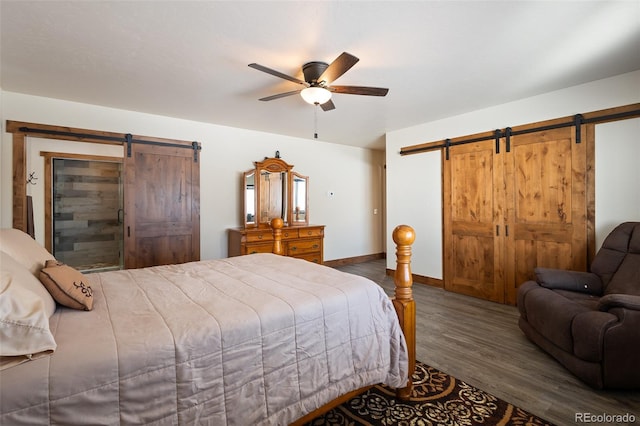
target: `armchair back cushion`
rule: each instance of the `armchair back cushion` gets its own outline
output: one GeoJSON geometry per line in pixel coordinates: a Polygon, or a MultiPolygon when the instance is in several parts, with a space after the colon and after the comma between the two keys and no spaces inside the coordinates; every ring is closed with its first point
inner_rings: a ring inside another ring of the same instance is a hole
{"type": "MultiPolygon", "coordinates": [[[[591,265],[591,271],[600,277],[605,288],[604,294],[619,293],[627,293],[621,289],[616,288],[621,284],[617,284],[611,289],[609,285],[613,277],[617,277],[615,281],[623,280],[622,276],[619,277],[619,270],[623,263],[626,263],[626,257],[640,254],[640,223],[636,222],[626,222],[619,225],[608,235],[593,261],[591,265]]],[[[631,286],[634,280],[623,279],[631,286]]],[[[632,265],[628,265],[624,268],[630,268],[632,265]]],[[[636,259],[635,262],[640,261],[640,259],[636,259]]],[[[635,263],[632,259],[630,263],[635,263]]]]}

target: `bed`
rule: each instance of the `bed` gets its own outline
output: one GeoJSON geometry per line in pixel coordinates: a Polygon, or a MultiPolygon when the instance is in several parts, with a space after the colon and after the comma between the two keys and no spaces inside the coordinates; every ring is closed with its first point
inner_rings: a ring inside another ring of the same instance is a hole
{"type": "Polygon", "coordinates": [[[0,287],[0,347],[2,351],[0,377],[0,424],[20,425],[53,424],[198,424],[227,425],[290,424],[305,421],[367,387],[382,382],[407,394],[415,358],[414,330],[404,334],[401,327],[414,328],[409,263],[412,229],[398,227],[394,232],[398,257],[396,297],[391,301],[378,285],[364,278],[302,260],[272,254],[260,254],[139,269],[85,274],[81,286],[74,280],[74,295],[68,292],[62,279],[42,278],[45,271],[61,265],[28,235],[16,230],[1,230],[2,280],[0,287]],[[84,302],[91,298],[91,311],[84,304],[73,309],[59,304],[64,296],[84,302]],[[32,281],[36,276],[46,280],[45,295],[32,281]],[[21,311],[31,322],[27,328],[14,319],[21,311]],[[47,294],[57,295],[53,313],[47,294]],[[32,306],[18,306],[28,298],[32,306]],[[23,285],[27,280],[32,287],[25,291],[23,285]],[[39,344],[25,349],[33,339],[39,344]]]}

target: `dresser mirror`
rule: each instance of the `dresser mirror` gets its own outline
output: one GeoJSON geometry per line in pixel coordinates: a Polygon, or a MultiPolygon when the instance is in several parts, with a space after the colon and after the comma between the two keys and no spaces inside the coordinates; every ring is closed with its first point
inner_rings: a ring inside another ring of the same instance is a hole
{"type": "Polygon", "coordinates": [[[258,199],[259,201],[257,205],[260,207],[258,212],[260,224],[269,224],[273,218],[280,217],[287,223],[288,189],[289,172],[283,171],[278,171],[260,170],[260,177],[258,199]]]}
{"type": "Polygon", "coordinates": [[[292,209],[291,222],[294,224],[308,224],[308,177],[301,175],[296,172],[292,172],[292,209]]]}
{"type": "Polygon", "coordinates": [[[266,158],[260,162],[254,162],[255,168],[247,171],[243,175],[242,185],[244,193],[244,228],[261,227],[269,227],[272,219],[278,217],[283,219],[286,225],[308,225],[309,221],[308,200],[308,177],[293,171],[293,166],[278,158],[266,158]]]}
{"type": "Polygon", "coordinates": [[[244,219],[245,227],[251,226],[256,224],[255,210],[256,202],[255,179],[255,170],[250,170],[245,172],[243,176],[244,202],[244,219]]]}

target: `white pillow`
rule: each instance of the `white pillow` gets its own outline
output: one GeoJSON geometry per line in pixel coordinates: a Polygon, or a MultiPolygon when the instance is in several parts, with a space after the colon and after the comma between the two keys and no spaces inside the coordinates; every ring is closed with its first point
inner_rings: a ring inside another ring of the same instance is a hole
{"type": "Polygon", "coordinates": [[[10,278],[13,285],[26,289],[42,300],[42,306],[47,317],[50,318],[56,310],[56,301],[47,289],[37,277],[32,275],[28,270],[11,256],[4,252],[0,252],[0,269],[4,277],[10,278]]]}
{"type": "Polygon", "coordinates": [[[0,370],[16,365],[25,361],[52,353],[57,346],[49,327],[49,317],[55,309],[55,303],[42,284],[26,269],[4,252],[0,252],[0,370]],[[46,297],[41,291],[45,291],[46,297]]]}
{"type": "Polygon", "coordinates": [[[56,259],[48,251],[30,236],[22,231],[11,228],[0,229],[0,250],[8,254],[20,264],[26,268],[37,278],[40,271],[45,265],[46,261],[56,259]]]}

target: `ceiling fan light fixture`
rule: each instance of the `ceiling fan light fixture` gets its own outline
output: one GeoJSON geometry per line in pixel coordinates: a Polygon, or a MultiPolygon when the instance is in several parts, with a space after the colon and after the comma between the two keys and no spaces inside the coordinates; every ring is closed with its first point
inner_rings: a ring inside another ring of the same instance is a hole
{"type": "Polygon", "coordinates": [[[300,92],[301,96],[305,102],[314,105],[318,104],[321,105],[327,102],[331,99],[332,93],[328,90],[322,87],[312,86],[304,89],[300,92]]]}

